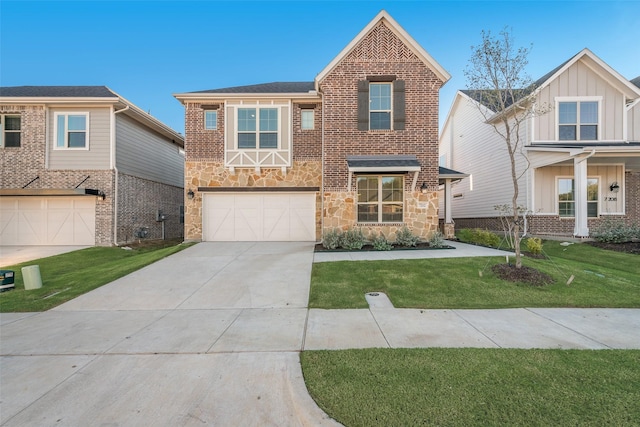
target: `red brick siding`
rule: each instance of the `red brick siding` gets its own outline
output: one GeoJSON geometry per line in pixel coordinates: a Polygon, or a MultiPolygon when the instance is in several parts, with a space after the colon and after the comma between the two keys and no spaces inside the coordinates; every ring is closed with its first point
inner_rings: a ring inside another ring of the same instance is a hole
{"type": "Polygon", "coordinates": [[[315,104],[314,113],[314,130],[302,130],[301,125],[301,105],[304,105],[306,110],[309,104],[306,103],[302,104],[294,103],[292,115],[293,123],[293,160],[320,160],[322,155],[322,107],[320,103],[315,104]]]}

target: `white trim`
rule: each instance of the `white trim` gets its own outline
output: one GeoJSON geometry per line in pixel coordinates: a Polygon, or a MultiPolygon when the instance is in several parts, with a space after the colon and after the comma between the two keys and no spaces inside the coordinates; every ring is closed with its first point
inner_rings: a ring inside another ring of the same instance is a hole
{"type": "Polygon", "coordinates": [[[53,150],[89,151],[90,143],[90,113],[86,111],[84,112],[64,111],[66,112],[54,112],[53,129],[53,150]],[[85,147],[68,147],[68,116],[85,116],[86,120],[85,125],[85,147]],[[64,146],[58,146],[58,117],[65,116],[65,135],[64,146]]]}
{"type": "Polygon", "coordinates": [[[377,179],[378,189],[378,200],[375,202],[364,202],[360,203],[358,200],[358,186],[357,181],[359,176],[356,177],[356,182],[355,186],[356,190],[355,199],[355,220],[356,224],[379,224],[404,223],[404,219],[406,210],[406,192],[404,175],[392,174],[377,174],[375,175],[362,175],[360,176],[369,178],[374,177],[377,179]],[[395,201],[387,202],[382,201],[382,179],[386,177],[397,177],[401,178],[402,201],[400,202],[395,201]],[[378,207],[378,217],[376,221],[358,221],[358,208],[360,204],[365,205],[371,205],[376,204],[378,207]],[[382,221],[383,210],[382,207],[385,205],[396,205],[400,203],[402,204],[402,221],[382,221]]]}

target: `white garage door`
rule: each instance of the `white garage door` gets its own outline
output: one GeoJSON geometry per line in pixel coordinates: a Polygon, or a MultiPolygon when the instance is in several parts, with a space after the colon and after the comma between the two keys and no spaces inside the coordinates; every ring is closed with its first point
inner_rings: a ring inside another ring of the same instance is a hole
{"type": "Polygon", "coordinates": [[[29,196],[27,197],[0,197],[0,244],[5,245],[95,245],[95,197],[47,197],[29,196]]]}
{"type": "Polygon", "coordinates": [[[208,241],[315,241],[315,203],[316,197],[315,193],[217,193],[215,194],[205,194],[203,200],[203,240],[208,241]]]}

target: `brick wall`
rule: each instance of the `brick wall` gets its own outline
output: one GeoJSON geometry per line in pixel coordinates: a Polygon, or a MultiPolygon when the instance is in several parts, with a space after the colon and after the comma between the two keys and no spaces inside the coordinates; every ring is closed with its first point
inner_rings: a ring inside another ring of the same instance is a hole
{"type": "Polygon", "coordinates": [[[118,245],[141,239],[136,235],[136,231],[142,228],[146,228],[148,232],[146,239],[162,239],[162,223],[155,220],[157,211],[161,210],[168,218],[164,223],[166,239],[183,238],[184,224],[180,222],[180,206],[184,204],[184,192],[182,188],[168,185],[120,173],[118,177],[118,216],[117,239],[118,245]]]}
{"type": "MultiPolygon", "coordinates": [[[[21,147],[0,148],[0,188],[21,188],[37,176],[45,167],[45,122],[46,118],[44,106],[0,105],[0,114],[19,114],[21,118],[21,147]]],[[[28,188],[43,188],[30,186],[28,188]]]]}

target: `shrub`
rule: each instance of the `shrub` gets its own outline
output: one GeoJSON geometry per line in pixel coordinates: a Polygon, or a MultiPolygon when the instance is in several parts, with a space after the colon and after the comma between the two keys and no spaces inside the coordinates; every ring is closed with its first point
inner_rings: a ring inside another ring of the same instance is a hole
{"type": "Polygon", "coordinates": [[[526,240],[526,246],[528,251],[532,254],[538,255],[542,253],[542,245],[543,247],[542,240],[539,238],[531,237],[526,240]]]}
{"type": "Polygon", "coordinates": [[[392,245],[387,239],[381,231],[380,234],[374,238],[373,242],[372,240],[372,245],[375,250],[382,251],[387,251],[392,249],[393,247],[392,245]]]}
{"type": "Polygon", "coordinates": [[[343,233],[342,236],[340,246],[345,249],[350,250],[359,250],[363,247],[365,242],[365,238],[361,230],[359,228],[355,229],[350,229],[343,233]]]}
{"type": "Polygon", "coordinates": [[[458,236],[459,240],[466,243],[470,243],[484,246],[496,248],[500,246],[501,239],[498,235],[487,230],[477,228],[475,229],[463,229],[458,232],[458,236]]]}
{"type": "Polygon", "coordinates": [[[443,247],[444,245],[444,235],[439,231],[435,231],[431,236],[429,239],[429,243],[430,247],[439,248],[443,247]]]}
{"type": "Polygon", "coordinates": [[[331,250],[335,250],[341,246],[342,233],[337,229],[333,229],[326,232],[324,236],[322,243],[324,248],[331,250]]]}
{"type": "Polygon", "coordinates": [[[615,220],[607,218],[590,234],[597,242],[612,243],[623,243],[631,240],[637,233],[637,225],[626,226],[623,220],[615,220]]]}
{"type": "Polygon", "coordinates": [[[418,237],[412,234],[408,227],[404,226],[403,228],[399,230],[396,234],[396,243],[401,246],[408,247],[415,247],[419,241],[418,237]]]}

